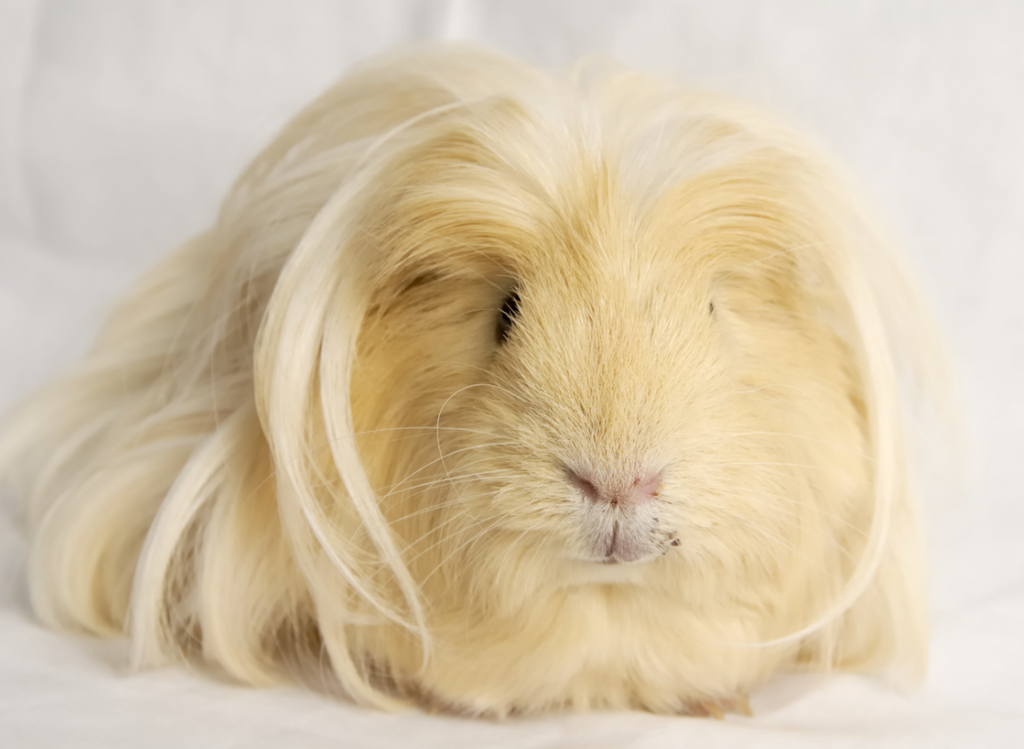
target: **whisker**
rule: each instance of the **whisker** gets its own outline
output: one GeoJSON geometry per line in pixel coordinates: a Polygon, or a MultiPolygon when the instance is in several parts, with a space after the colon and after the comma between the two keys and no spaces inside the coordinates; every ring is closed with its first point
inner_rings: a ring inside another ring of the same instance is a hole
{"type": "MultiPolygon", "coordinates": [[[[504,442],[500,443],[492,443],[472,446],[452,451],[447,454],[443,454],[438,458],[429,462],[406,477],[406,478],[394,485],[395,489],[406,481],[433,465],[440,463],[444,466],[445,459],[457,454],[468,452],[477,449],[510,445],[515,443],[509,442],[504,442]]],[[[385,499],[391,492],[390,492],[379,499],[385,499]]]]}
{"type": "MultiPolygon", "coordinates": [[[[445,408],[451,400],[461,393],[478,386],[476,385],[469,385],[458,389],[451,394],[442,404],[438,412],[435,426],[440,427],[442,416],[445,408]]],[[[440,428],[436,429],[436,442],[439,454],[441,455],[441,464],[446,476],[450,479],[450,471],[446,462],[441,442],[440,428]]],[[[452,488],[458,495],[458,489],[454,482],[452,482],[452,488]]]]}
{"type": "MultiPolygon", "coordinates": [[[[492,493],[488,491],[473,495],[464,498],[460,497],[424,507],[397,518],[389,520],[389,523],[396,524],[409,518],[427,513],[433,511],[441,511],[453,507],[464,504],[463,499],[475,499],[482,496],[487,496],[492,493]]],[[[429,533],[433,532],[433,528],[426,532],[429,533]]]]}
{"type": "MultiPolygon", "coordinates": [[[[421,584],[425,583],[436,570],[445,564],[457,553],[467,546],[471,542],[465,542],[454,549],[447,555],[443,559],[428,576],[424,578],[421,584]]],[[[409,560],[410,564],[444,543],[450,540],[450,537],[445,536],[421,551],[409,560]]],[[[504,522],[505,518],[496,518],[491,521],[474,539],[486,534],[498,527],[504,522]]],[[[440,530],[451,522],[457,519],[461,519],[461,516],[454,516],[422,536],[420,540],[424,539],[431,534],[440,530]]]]}
{"type": "Polygon", "coordinates": [[[790,467],[810,469],[832,472],[849,479],[856,479],[856,477],[841,469],[830,466],[822,466],[811,464],[777,461],[752,461],[716,462],[712,463],[717,466],[728,467],[790,467]]]}
{"type": "Polygon", "coordinates": [[[812,442],[837,449],[845,451],[874,462],[876,458],[862,451],[842,445],[838,443],[795,433],[768,431],[750,431],[746,432],[722,433],[721,437],[731,438],[753,436],[773,436],[788,437],[812,442]]]}
{"type": "MultiPolygon", "coordinates": [[[[419,489],[426,489],[449,482],[466,481],[483,477],[506,474],[512,473],[514,469],[497,469],[490,471],[484,471],[473,473],[456,475],[433,480],[403,488],[399,490],[393,490],[382,496],[382,499],[386,497],[391,497],[419,489]]],[[[522,474],[514,474],[518,476],[522,474]]]]}
{"type": "MultiPolygon", "coordinates": [[[[389,491],[399,486],[413,476],[432,465],[436,465],[441,458],[436,458],[431,461],[421,466],[414,471],[408,474],[399,481],[390,485],[378,487],[377,491],[389,491]]],[[[480,464],[494,461],[494,456],[485,454],[481,456],[473,456],[469,459],[460,462],[459,466],[464,469],[468,469],[480,464]]],[[[477,448],[489,447],[485,444],[483,445],[471,445],[459,451],[451,451],[445,455],[449,457],[454,455],[469,452],[477,448]]],[[[499,446],[507,443],[493,443],[499,446]]]]}
{"type": "Polygon", "coordinates": [[[357,436],[386,432],[399,431],[428,431],[433,432],[439,429],[445,431],[474,434],[477,434],[493,438],[500,438],[500,436],[492,433],[479,430],[474,430],[465,428],[428,426],[404,426],[358,431],[353,434],[357,436]]]}
{"type": "Polygon", "coordinates": [[[741,395],[752,394],[771,389],[785,389],[794,391],[805,396],[816,405],[824,409],[829,407],[817,397],[804,389],[793,385],[782,383],[775,383],[773,384],[765,385],[747,390],[736,390],[731,393],[741,395]]]}
{"type": "Polygon", "coordinates": [[[820,515],[845,525],[850,529],[866,537],[870,536],[867,532],[859,528],[847,520],[838,515],[823,510],[809,503],[803,502],[783,495],[756,489],[746,489],[743,491],[753,492],[774,498],[782,499],[791,503],[813,510],[820,515]]]}

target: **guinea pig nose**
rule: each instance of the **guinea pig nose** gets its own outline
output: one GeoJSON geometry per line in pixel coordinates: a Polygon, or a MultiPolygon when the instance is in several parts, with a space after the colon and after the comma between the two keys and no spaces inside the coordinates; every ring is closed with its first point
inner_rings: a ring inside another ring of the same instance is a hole
{"type": "Polygon", "coordinates": [[[613,506],[638,504],[657,498],[662,481],[661,471],[634,476],[632,480],[601,479],[588,472],[565,468],[570,482],[588,499],[596,504],[608,504],[613,506]]]}

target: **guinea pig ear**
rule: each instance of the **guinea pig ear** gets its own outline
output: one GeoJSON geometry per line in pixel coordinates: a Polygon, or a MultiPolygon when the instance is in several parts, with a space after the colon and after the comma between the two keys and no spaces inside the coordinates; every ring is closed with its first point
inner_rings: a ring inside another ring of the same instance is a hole
{"type": "Polygon", "coordinates": [[[391,531],[380,509],[357,450],[350,393],[357,339],[375,284],[372,246],[352,240],[361,203],[373,174],[363,169],[344,184],[318,214],[283,269],[270,300],[257,339],[255,355],[255,389],[260,419],[274,458],[280,516],[298,562],[311,587],[322,635],[335,669],[354,698],[378,705],[389,700],[366,683],[365,667],[354,663],[345,640],[346,625],[365,621],[368,613],[403,625],[419,637],[426,658],[430,642],[417,587],[403,561],[391,531]],[[392,581],[382,581],[381,566],[391,571],[392,581]]]}

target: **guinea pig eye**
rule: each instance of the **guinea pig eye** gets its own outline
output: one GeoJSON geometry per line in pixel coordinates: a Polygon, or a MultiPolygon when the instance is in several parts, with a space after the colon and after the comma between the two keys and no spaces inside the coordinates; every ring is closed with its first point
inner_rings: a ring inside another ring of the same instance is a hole
{"type": "Polygon", "coordinates": [[[709,314],[713,315],[715,311],[715,306],[713,301],[711,301],[708,306],[709,314]]]}
{"type": "Polygon", "coordinates": [[[513,324],[518,315],[520,299],[518,291],[514,288],[504,300],[499,315],[496,334],[498,343],[501,344],[505,343],[510,333],[513,324]]]}

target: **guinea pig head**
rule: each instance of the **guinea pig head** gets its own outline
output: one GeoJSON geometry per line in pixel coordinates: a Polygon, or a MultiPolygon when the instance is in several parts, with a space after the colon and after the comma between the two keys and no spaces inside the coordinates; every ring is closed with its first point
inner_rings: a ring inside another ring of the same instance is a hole
{"type": "Polygon", "coordinates": [[[353,388],[355,425],[383,513],[404,544],[411,573],[435,608],[466,606],[475,598],[508,614],[543,592],[579,585],[640,585],[700,606],[777,608],[778,620],[761,634],[780,635],[793,621],[791,608],[811,618],[846,579],[870,519],[860,385],[852,352],[828,321],[843,313],[825,275],[815,276],[814,249],[824,243],[827,229],[809,213],[790,165],[770,148],[694,173],[652,196],[639,189],[644,177],[614,153],[567,149],[544,179],[471,139],[456,149],[430,144],[388,180],[399,179],[364,234],[391,260],[364,322],[353,388]],[[782,588],[803,590],[789,601],[782,588]]]}

